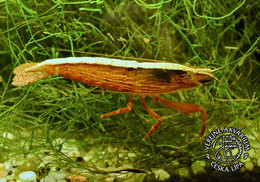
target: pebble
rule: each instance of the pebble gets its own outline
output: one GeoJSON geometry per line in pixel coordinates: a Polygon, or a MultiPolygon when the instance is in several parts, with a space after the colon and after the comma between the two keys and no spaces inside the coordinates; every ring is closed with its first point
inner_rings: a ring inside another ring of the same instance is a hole
{"type": "Polygon", "coordinates": [[[178,172],[181,177],[187,178],[190,178],[190,174],[189,169],[188,167],[182,167],[184,168],[180,168],[179,167],[178,172]]]}
{"type": "Polygon", "coordinates": [[[11,171],[12,169],[12,168],[8,162],[6,162],[5,165],[5,170],[7,171],[11,171]]]}
{"type": "Polygon", "coordinates": [[[63,140],[65,139],[56,139],[57,141],[57,143],[65,142],[63,144],[62,150],[61,152],[69,156],[79,156],[80,154],[80,153],[79,149],[72,144],[71,143],[67,143],[63,140]]]}
{"type": "Polygon", "coordinates": [[[30,160],[23,163],[23,164],[18,166],[18,168],[22,170],[23,171],[36,171],[38,166],[34,161],[30,160]]]}
{"type": "Polygon", "coordinates": [[[83,157],[84,161],[88,161],[94,156],[92,156],[87,155],[83,157]]]}
{"type": "Polygon", "coordinates": [[[145,173],[139,173],[135,175],[135,177],[134,181],[137,182],[141,182],[145,181],[145,177],[148,175],[145,173]]]}
{"type": "Polygon", "coordinates": [[[15,168],[14,171],[14,175],[17,176],[23,171],[19,168],[15,168]]]}
{"type": "Polygon", "coordinates": [[[87,178],[82,176],[73,175],[73,176],[68,177],[68,179],[72,182],[87,182],[87,178]]]}
{"type": "Polygon", "coordinates": [[[132,158],[136,157],[136,154],[134,153],[128,153],[128,157],[131,158],[132,158]]]}
{"type": "Polygon", "coordinates": [[[252,171],[254,168],[254,164],[250,161],[251,162],[247,162],[245,163],[245,167],[248,171],[252,171]]]}
{"type": "Polygon", "coordinates": [[[260,159],[257,159],[257,162],[256,164],[259,168],[260,166],[260,159]]]}
{"type": "Polygon", "coordinates": [[[66,178],[67,174],[65,172],[59,171],[61,172],[54,172],[49,175],[51,176],[56,180],[62,180],[66,178]]]}
{"type": "Polygon", "coordinates": [[[3,135],[3,137],[11,140],[15,140],[16,138],[13,134],[9,133],[3,133],[2,137],[3,135]]]}
{"type": "Polygon", "coordinates": [[[53,176],[49,176],[49,175],[45,177],[40,180],[40,182],[56,182],[55,178],[53,176]]]}
{"type": "Polygon", "coordinates": [[[205,161],[194,161],[196,162],[192,163],[191,168],[193,172],[193,174],[198,175],[196,174],[201,174],[206,173],[206,170],[204,168],[206,164],[205,161]]]}
{"type": "Polygon", "coordinates": [[[109,178],[105,178],[104,181],[105,182],[114,182],[115,179],[112,177],[107,177],[109,178]]]}
{"type": "Polygon", "coordinates": [[[0,163],[0,169],[5,169],[5,164],[4,163],[0,163]]]}
{"type": "Polygon", "coordinates": [[[3,177],[5,177],[7,174],[6,170],[4,169],[0,169],[0,178],[3,177]]]}
{"type": "Polygon", "coordinates": [[[154,176],[155,174],[155,179],[159,181],[164,181],[170,178],[170,176],[167,172],[162,169],[157,169],[159,170],[153,170],[154,176]]]}
{"type": "Polygon", "coordinates": [[[256,152],[254,157],[256,160],[256,166],[260,167],[260,152],[258,152],[260,151],[256,152]]]}
{"type": "Polygon", "coordinates": [[[36,182],[36,177],[37,179],[36,173],[32,171],[26,171],[21,173],[20,172],[19,177],[20,179],[25,181],[28,182],[36,182]]]}

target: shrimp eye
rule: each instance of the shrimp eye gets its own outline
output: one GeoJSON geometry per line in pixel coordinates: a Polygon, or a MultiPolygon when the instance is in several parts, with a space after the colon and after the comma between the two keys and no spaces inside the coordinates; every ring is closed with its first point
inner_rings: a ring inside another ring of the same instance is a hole
{"type": "Polygon", "coordinates": [[[192,75],[191,74],[187,72],[187,76],[190,80],[192,77],[192,75]]]}

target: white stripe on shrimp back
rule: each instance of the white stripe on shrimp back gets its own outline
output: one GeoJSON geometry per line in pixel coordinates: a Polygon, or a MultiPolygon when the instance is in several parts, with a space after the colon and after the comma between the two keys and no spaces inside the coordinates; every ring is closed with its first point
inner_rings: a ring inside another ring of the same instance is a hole
{"type": "Polygon", "coordinates": [[[63,58],[49,59],[38,64],[33,68],[38,67],[45,65],[49,65],[70,64],[80,64],[78,63],[85,64],[89,64],[108,65],[118,67],[132,68],[137,69],[137,68],[152,69],[176,70],[186,71],[190,71],[196,73],[209,74],[213,71],[211,69],[203,68],[194,68],[186,66],[179,64],[172,63],[150,62],[139,62],[132,60],[126,60],[114,59],[99,57],[69,57],[67,58],[63,58]]]}

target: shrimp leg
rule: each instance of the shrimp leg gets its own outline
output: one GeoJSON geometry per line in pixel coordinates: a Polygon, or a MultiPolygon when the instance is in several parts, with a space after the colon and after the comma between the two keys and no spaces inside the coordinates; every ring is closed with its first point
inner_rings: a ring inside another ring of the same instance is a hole
{"type": "Polygon", "coordinates": [[[142,140],[144,141],[148,139],[148,137],[150,137],[155,130],[161,125],[162,119],[160,116],[151,109],[148,106],[145,102],[144,97],[143,95],[139,95],[140,99],[142,104],[146,110],[151,116],[157,120],[157,123],[154,124],[150,130],[142,140]]]}
{"type": "Polygon", "coordinates": [[[164,105],[173,109],[181,112],[185,114],[187,114],[201,112],[201,120],[203,124],[202,123],[200,135],[201,136],[203,135],[205,131],[206,125],[204,122],[207,120],[207,116],[205,110],[202,106],[186,103],[172,101],[164,99],[160,97],[158,96],[160,95],[149,95],[158,102],[164,105]]]}
{"type": "Polygon", "coordinates": [[[103,118],[118,114],[123,113],[124,113],[128,112],[132,110],[132,102],[134,95],[135,94],[130,94],[129,100],[128,101],[127,106],[126,108],[122,108],[115,111],[113,111],[109,113],[101,115],[101,118],[103,118]]]}

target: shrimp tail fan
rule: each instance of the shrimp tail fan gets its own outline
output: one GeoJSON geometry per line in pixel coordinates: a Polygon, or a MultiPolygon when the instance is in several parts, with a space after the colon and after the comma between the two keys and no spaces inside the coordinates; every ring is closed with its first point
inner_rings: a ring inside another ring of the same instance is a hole
{"type": "Polygon", "coordinates": [[[45,78],[49,76],[49,74],[42,69],[31,69],[37,65],[37,63],[25,63],[15,68],[14,71],[15,76],[14,76],[12,84],[15,86],[23,86],[40,80],[45,78]]]}

